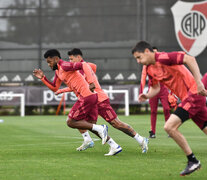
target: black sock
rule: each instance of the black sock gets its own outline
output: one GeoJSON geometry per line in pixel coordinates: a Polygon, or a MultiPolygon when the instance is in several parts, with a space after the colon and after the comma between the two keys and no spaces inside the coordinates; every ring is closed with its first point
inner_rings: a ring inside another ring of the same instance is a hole
{"type": "Polygon", "coordinates": [[[193,162],[198,163],[198,161],[194,155],[193,153],[187,156],[188,160],[189,161],[193,162]]]}

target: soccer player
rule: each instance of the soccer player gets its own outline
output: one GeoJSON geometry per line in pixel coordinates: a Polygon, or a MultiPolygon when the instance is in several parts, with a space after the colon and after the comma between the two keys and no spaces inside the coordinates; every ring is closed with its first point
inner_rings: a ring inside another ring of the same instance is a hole
{"type": "MultiPolygon", "coordinates": [[[[163,107],[163,110],[165,118],[165,122],[167,121],[170,116],[170,108],[168,100],[168,97],[169,93],[167,88],[161,83],[160,84],[160,92],[155,96],[149,99],[149,103],[151,111],[151,129],[149,132],[149,138],[156,138],[155,132],[156,134],[156,128],[157,114],[158,104],[159,100],[160,100],[163,107]]],[[[143,90],[145,86],[146,82],[146,67],[144,64],[142,71],[141,82],[139,92],[139,94],[143,93],[143,90]]],[[[156,52],[158,51],[157,47],[152,47],[154,52],[156,52]]],[[[148,83],[148,88],[150,88],[150,86],[148,83]]]]}
{"type": "MultiPolygon", "coordinates": [[[[139,135],[134,129],[127,124],[119,120],[119,119],[110,104],[109,98],[106,93],[102,90],[100,85],[96,77],[94,76],[95,91],[98,95],[98,114],[115,128],[123,132],[132,137],[138,142],[142,149],[142,153],[147,153],[148,147],[148,139],[139,135]]],[[[71,62],[84,62],[83,59],[81,50],[77,48],[75,48],[68,52],[69,58],[71,62]]],[[[88,143],[93,141],[92,140],[87,130],[81,130],[82,135],[84,139],[84,140],[83,144],[76,150],[84,150],[88,148],[88,147],[92,147],[94,145],[89,145],[94,143],[88,143]]],[[[120,146],[116,148],[110,148],[109,154],[104,154],[107,156],[115,155],[116,154],[122,150],[120,146]]],[[[88,64],[92,67],[93,71],[96,71],[96,65],[92,63],[88,64]]],[[[82,72],[84,71],[80,71],[80,72],[86,79],[88,82],[88,78],[87,75],[82,72]]],[[[69,91],[67,89],[67,88],[57,91],[60,93],[69,91]]]]}
{"type": "Polygon", "coordinates": [[[206,135],[207,133],[207,115],[206,98],[203,96],[207,96],[207,91],[201,81],[200,75],[200,71],[195,58],[188,55],[183,52],[154,52],[150,44],[144,41],[142,41],[137,43],[135,47],[132,49],[132,53],[135,58],[137,62],[147,66],[147,73],[149,77],[150,81],[150,88],[147,94],[139,94],[139,100],[143,102],[151,98],[157,94],[160,90],[160,86],[159,82],[163,83],[166,87],[172,91],[175,95],[181,99],[181,102],[175,111],[170,117],[167,121],[164,126],[165,131],[169,134],[185,153],[187,157],[188,161],[186,168],[179,175],[184,176],[193,172],[201,167],[200,161],[196,158],[187,142],[186,138],[177,130],[185,121],[191,118],[206,135]],[[191,72],[186,68],[183,64],[187,65],[191,71],[191,72]]]}
{"type": "Polygon", "coordinates": [[[97,117],[98,116],[97,111],[97,102],[98,98],[96,93],[91,92],[90,86],[94,86],[92,79],[90,84],[90,85],[86,82],[82,75],[76,70],[84,69],[84,70],[88,68],[88,65],[85,63],[75,63],[63,61],[58,50],[54,49],[51,49],[45,52],[44,57],[46,60],[48,65],[51,69],[55,71],[55,75],[53,83],[47,79],[42,70],[36,68],[33,72],[34,76],[42,80],[43,83],[50,89],[55,92],[58,90],[62,82],[63,82],[75,92],[79,94],[79,98],[77,102],[73,106],[68,116],[67,121],[67,125],[72,128],[82,129],[86,129],[91,131],[98,135],[102,138],[102,144],[105,144],[107,137],[107,131],[108,127],[105,125],[96,125],[97,117]]]}

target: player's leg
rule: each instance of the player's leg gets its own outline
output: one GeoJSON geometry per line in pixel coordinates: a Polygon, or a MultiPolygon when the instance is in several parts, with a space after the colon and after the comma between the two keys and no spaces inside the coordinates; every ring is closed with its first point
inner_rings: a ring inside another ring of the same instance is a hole
{"type": "Polygon", "coordinates": [[[93,94],[82,99],[81,101],[79,100],[74,104],[69,114],[69,116],[67,120],[67,125],[72,128],[80,129],[85,130],[91,130],[95,131],[99,134],[102,139],[102,144],[105,144],[107,138],[108,128],[106,125],[97,125],[90,122],[91,121],[97,121],[98,112],[97,105],[97,94],[93,94]]]}
{"type": "Polygon", "coordinates": [[[207,136],[207,124],[206,122],[206,126],[203,130],[203,131],[207,136]]]}
{"type": "Polygon", "coordinates": [[[67,121],[67,125],[72,128],[86,130],[92,130],[93,126],[93,124],[88,122],[84,120],[77,120],[72,118],[68,118],[67,121]]]}
{"type": "Polygon", "coordinates": [[[98,125],[90,123],[84,120],[77,120],[70,118],[68,118],[67,121],[67,125],[72,128],[81,129],[85,130],[86,129],[91,131],[92,130],[97,132],[102,139],[102,144],[105,144],[106,140],[107,140],[108,128],[106,125],[98,125]]]}
{"type": "Polygon", "coordinates": [[[84,141],[83,141],[82,145],[77,148],[76,150],[79,151],[83,151],[89,148],[90,148],[94,147],[94,143],[88,131],[86,130],[84,130],[78,129],[82,136],[84,141]]]}
{"type": "MultiPolygon", "coordinates": [[[[122,149],[108,134],[106,141],[107,143],[110,147],[109,153],[105,154],[105,156],[110,156],[115,155],[121,152],[122,150],[122,149]]],[[[91,130],[91,132],[98,136],[100,138],[101,138],[99,134],[100,133],[95,132],[97,131],[91,130]]],[[[97,122],[95,121],[89,121],[94,124],[97,122]]]]}
{"type": "Polygon", "coordinates": [[[207,135],[207,107],[201,107],[199,112],[193,117],[192,118],[192,119],[197,126],[207,135]]]}
{"type": "MultiPolygon", "coordinates": [[[[196,115],[192,117],[192,119],[197,126],[206,134],[207,134],[207,108],[205,107],[199,107],[200,111],[197,113],[196,114],[196,115]]],[[[198,169],[200,169],[201,165],[200,161],[198,161],[195,157],[194,159],[194,155],[193,153],[187,156],[188,158],[188,163],[186,167],[181,173],[180,175],[183,176],[187,175],[193,172],[198,169]]]]}
{"type": "Polygon", "coordinates": [[[165,118],[165,122],[169,119],[170,115],[170,108],[168,100],[168,95],[164,95],[160,97],[160,100],[163,107],[163,110],[165,118]]]}
{"type": "Polygon", "coordinates": [[[151,130],[149,132],[149,137],[152,138],[156,138],[156,134],[155,136],[156,131],[156,127],[157,115],[158,102],[159,98],[158,100],[158,95],[154,97],[150,99],[149,98],[149,103],[151,111],[151,116],[150,114],[151,120],[151,130]]]}
{"type": "MultiPolygon", "coordinates": [[[[106,142],[110,147],[109,151],[106,155],[105,153],[105,156],[112,156],[117,154],[121,152],[122,150],[121,146],[118,144],[108,135],[107,138],[106,142]]],[[[101,138],[99,134],[95,131],[91,130],[91,132],[98,136],[100,138],[101,138]]]]}
{"type": "Polygon", "coordinates": [[[183,176],[191,173],[200,168],[201,164],[200,163],[196,158],[187,142],[187,141],[185,138],[178,130],[182,123],[189,119],[189,115],[187,111],[180,107],[178,107],[174,113],[175,114],[171,114],[170,118],[168,120],[165,124],[164,128],[165,130],[173,139],[180,147],[183,150],[187,157],[188,161],[186,168],[182,171],[180,175],[183,176]]]}
{"type": "MultiPolygon", "coordinates": [[[[109,153],[105,154],[105,156],[110,156],[115,155],[121,152],[122,150],[122,148],[109,136],[108,135],[106,141],[109,146],[110,146],[109,153]]],[[[100,134],[93,130],[90,131],[93,132],[95,134],[100,138],[100,134]]],[[[94,118],[90,117],[92,115],[90,112],[89,119],[93,119],[94,118]]],[[[94,124],[97,122],[95,121],[89,121],[94,124]]]]}
{"type": "Polygon", "coordinates": [[[115,128],[134,138],[136,139],[142,148],[142,152],[145,153],[147,152],[148,148],[148,139],[139,135],[134,129],[127,124],[119,120],[119,117],[118,119],[117,115],[111,106],[109,100],[106,100],[98,104],[98,114],[115,128]]]}
{"type": "Polygon", "coordinates": [[[116,117],[116,118],[110,121],[108,121],[113,127],[119,130],[132,137],[138,142],[142,149],[142,153],[147,153],[148,149],[148,142],[149,140],[145,137],[143,137],[136,132],[131,126],[121,121],[120,121],[118,117],[116,117]]]}
{"type": "Polygon", "coordinates": [[[177,115],[173,114],[172,114],[166,123],[164,127],[165,131],[170,135],[181,148],[183,150],[186,155],[188,155],[192,153],[192,151],[187,142],[185,138],[178,130],[178,129],[182,123],[182,121],[177,115]]]}

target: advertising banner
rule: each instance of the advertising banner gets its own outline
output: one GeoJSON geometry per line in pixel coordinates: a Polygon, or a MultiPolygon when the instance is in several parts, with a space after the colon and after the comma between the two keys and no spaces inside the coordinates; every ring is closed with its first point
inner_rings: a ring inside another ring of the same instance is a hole
{"type": "MultiPolygon", "coordinates": [[[[0,87],[0,94],[10,94],[21,93],[25,94],[25,105],[28,106],[32,106],[51,105],[58,105],[61,99],[62,95],[56,95],[50,90],[46,87],[40,86],[23,86],[21,87],[0,87]]],[[[132,104],[138,104],[138,90],[139,86],[137,85],[115,85],[113,86],[102,86],[102,88],[110,92],[108,93],[107,93],[109,97],[112,104],[124,104],[125,102],[125,94],[123,93],[113,93],[109,91],[119,90],[128,90],[129,94],[129,103],[132,104]]],[[[0,96],[0,105],[19,105],[20,101],[18,97],[8,97],[0,96]]],[[[65,96],[66,104],[74,104],[77,100],[77,96],[73,93],[66,93],[65,96]]]]}

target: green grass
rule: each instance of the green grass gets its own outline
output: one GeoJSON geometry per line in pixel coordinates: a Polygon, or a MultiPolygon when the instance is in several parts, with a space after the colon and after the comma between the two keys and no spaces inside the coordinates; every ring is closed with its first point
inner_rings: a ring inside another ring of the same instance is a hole
{"type": "MultiPolygon", "coordinates": [[[[187,177],[180,177],[178,173],[185,168],[187,160],[184,154],[171,138],[168,138],[163,129],[164,119],[163,115],[158,116],[156,139],[150,139],[149,150],[147,154],[142,154],[140,148],[134,139],[115,129],[109,126],[109,134],[116,142],[122,146],[124,152],[112,157],[104,157],[104,153],[108,152],[108,145],[101,145],[101,141],[92,135],[95,140],[95,147],[82,152],[77,152],[76,149],[82,142],[82,137],[77,130],[73,129],[67,127],[65,122],[66,116],[27,116],[23,118],[16,116],[4,116],[0,118],[4,120],[4,123],[0,123],[0,180],[66,180],[71,179],[84,180],[93,179],[116,180],[155,179],[159,180],[174,179],[206,179],[207,167],[207,140],[205,135],[199,130],[195,124],[190,121],[185,123],[180,129],[187,139],[194,153],[201,162],[203,167],[198,171],[187,177]]],[[[140,135],[147,136],[150,128],[150,115],[138,115],[129,117],[119,116],[121,120],[131,125],[140,135]]],[[[101,119],[99,119],[98,124],[106,123],[101,119]]]]}

